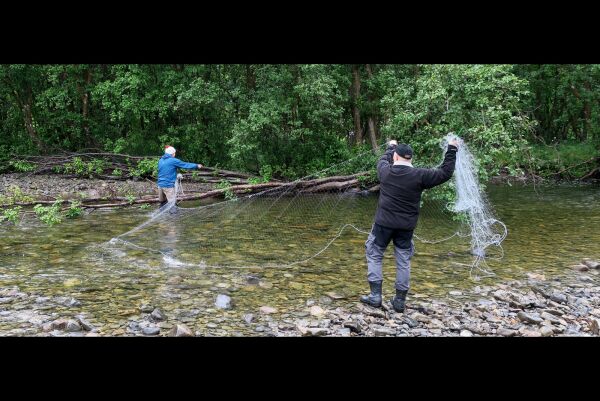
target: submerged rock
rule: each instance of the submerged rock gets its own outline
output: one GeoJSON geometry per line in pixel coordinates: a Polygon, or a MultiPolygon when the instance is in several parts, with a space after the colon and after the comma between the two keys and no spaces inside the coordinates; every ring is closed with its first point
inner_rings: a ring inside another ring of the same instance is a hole
{"type": "Polygon", "coordinates": [[[160,331],[161,330],[157,327],[149,326],[151,327],[146,327],[142,328],[142,333],[145,335],[151,336],[154,335],[158,335],[160,331]]]}
{"type": "Polygon", "coordinates": [[[178,324],[173,327],[169,333],[169,336],[174,337],[192,337],[194,336],[191,330],[186,326],[182,324],[178,324]]]}
{"type": "Polygon", "coordinates": [[[231,298],[228,296],[224,294],[219,294],[216,299],[215,304],[216,307],[220,309],[230,309],[231,307],[231,298]]]}
{"type": "Polygon", "coordinates": [[[156,308],[152,311],[152,312],[150,316],[153,320],[158,321],[162,321],[166,319],[166,317],[160,309],[156,308]]]}

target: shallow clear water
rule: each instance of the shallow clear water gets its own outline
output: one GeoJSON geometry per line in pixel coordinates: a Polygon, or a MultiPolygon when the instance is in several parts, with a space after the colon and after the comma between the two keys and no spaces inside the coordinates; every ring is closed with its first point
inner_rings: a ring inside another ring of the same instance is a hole
{"type": "MultiPolygon", "coordinates": [[[[164,311],[170,324],[179,321],[200,332],[222,335],[255,333],[241,317],[248,313],[257,314],[260,306],[268,305],[278,309],[276,316],[306,310],[306,300],[321,301],[323,294],[334,292],[347,298],[333,301],[330,307],[351,305],[367,289],[364,250],[365,235],[349,227],[321,254],[303,263],[296,263],[311,257],[324,248],[346,223],[364,230],[370,229],[376,206],[377,196],[345,195],[315,195],[274,199],[264,198],[225,203],[195,210],[180,209],[176,215],[166,214],[142,229],[123,237],[128,243],[107,243],[112,239],[147,221],[152,212],[135,209],[97,211],[54,227],[47,227],[32,219],[26,219],[18,226],[0,225],[0,287],[19,286],[20,290],[46,297],[69,296],[82,302],[76,307],[39,306],[43,310],[67,317],[83,311],[103,334],[124,334],[129,320],[140,319],[139,305],[149,303],[164,311]],[[235,306],[228,310],[217,309],[214,304],[218,294],[229,294],[235,306]]],[[[501,260],[489,260],[486,265],[497,275],[475,282],[470,277],[469,238],[457,238],[435,245],[416,242],[416,254],[412,261],[411,298],[444,297],[449,291],[525,277],[526,272],[543,273],[548,279],[568,272],[567,267],[586,257],[600,260],[600,187],[570,185],[539,188],[527,187],[489,186],[488,195],[498,218],[507,225],[509,233],[503,244],[504,256],[501,260]]],[[[426,204],[423,209],[417,234],[433,240],[449,236],[460,228],[438,204],[426,204]]],[[[394,276],[393,252],[389,248],[384,263],[384,292],[392,295],[394,276]]],[[[18,326],[18,322],[0,321],[0,334],[18,326]]]]}

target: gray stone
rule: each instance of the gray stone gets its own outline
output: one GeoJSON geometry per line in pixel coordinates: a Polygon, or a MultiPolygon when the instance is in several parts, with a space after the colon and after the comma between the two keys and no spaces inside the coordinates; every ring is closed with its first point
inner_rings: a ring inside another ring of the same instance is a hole
{"type": "Polygon", "coordinates": [[[548,337],[553,335],[553,330],[551,327],[547,326],[543,326],[540,328],[540,332],[543,337],[548,337]]]}
{"type": "Polygon", "coordinates": [[[153,320],[157,321],[161,321],[165,320],[166,317],[160,309],[156,308],[155,308],[150,315],[153,320]]]}
{"type": "Polygon", "coordinates": [[[584,272],[589,270],[589,268],[587,265],[583,264],[575,264],[577,265],[573,265],[569,266],[569,268],[577,271],[584,272]]]}
{"type": "Polygon", "coordinates": [[[160,331],[161,330],[157,327],[151,326],[150,327],[146,327],[142,328],[142,333],[145,335],[151,336],[152,335],[158,335],[160,331]]]}
{"type": "Polygon", "coordinates": [[[273,307],[267,306],[263,306],[259,308],[259,311],[264,314],[269,314],[276,313],[277,311],[277,309],[273,307]]]}
{"type": "Polygon", "coordinates": [[[360,333],[362,330],[362,329],[359,323],[355,321],[345,321],[343,324],[344,327],[356,333],[360,333]]]}
{"type": "Polygon", "coordinates": [[[51,329],[54,330],[63,330],[67,327],[68,321],[68,320],[61,318],[51,322],[51,329]]]}
{"type": "Polygon", "coordinates": [[[591,269],[600,269],[600,262],[588,259],[583,259],[582,262],[584,265],[591,269]]]}
{"type": "Polygon", "coordinates": [[[521,311],[522,312],[518,312],[517,317],[522,321],[529,323],[539,324],[543,322],[543,319],[533,314],[528,313],[521,311]]]}
{"type": "Polygon", "coordinates": [[[397,332],[393,329],[381,326],[375,325],[371,327],[371,328],[376,336],[395,336],[397,332]]]}
{"type": "Polygon", "coordinates": [[[552,323],[560,324],[561,323],[561,319],[557,318],[555,315],[544,311],[545,312],[542,312],[540,316],[541,318],[549,321],[552,323]]]}
{"type": "Polygon", "coordinates": [[[265,327],[261,326],[257,326],[255,329],[256,332],[263,332],[265,331],[265,327]]]}
{"type": "Polygon", "coordinates": [[[192,332],[186,325],[182,324],[178,324],[173,327],[169,333],[170,338],[171,337],[192,337],[194,336],[192,332]]]}
{"type": "Polygon", "coordinates": [[[412,317],[404,316],[402,320],[404,322],[411,328],[414,328],[418,326],[419,324],[416,320],[411,318],[412,317]]]}
{"type": "Polygon", "coordinates": [[[82,329],[78,322],[72,319],[67,321],[67,325],[66,326],[65,331],[70,332],[77,332],[82,330],[82,329]]]}
{"type": "Polygon", "coordinates": [[[500,336],[509,337],[515,336],[517,333],[517,331],[502,327],[497,329],[496,334],[500,336]]]}
{"type": "Polygon", "coordinates": [[[591,317],[590,328],[591,332],[595,335],[600,335],[600,322],[598,319],[592,318],[591,317]]]}
{"type": "Polygon", "coordinates": [[[474,335],[468,330],[463,330],[460,332],[460,336],[463,337],[471,337],[474,335]]]}
{"type": "Polygon", "coordinates": [[[349,328],[340,328],[342,329],[338,329],[337,334],[341,336],[350,336],[351,332],[351,329],[349,328]]]}
{"type": "Polygon", "coordinates": [[[310,327],[308,328],[303,328],[303,330],[299,329],[301,332],[303,336],[323,336],[328,334],[329,330],[325,328],[318,328],[310,327]]]}
{"type": "Polygon", "coordinates": [[[315,305],[310,308],[310,314],[313,316],[321,316],[326,313],[325,312],[321,307],[315,305]]]}
{"type": "Polygon", "coordinates": [[[247,323],[249,324],[250,323],[254,320],[254,315],[252,314],[244,314],[243,316],[243,320],[247,323]]]}
{"type": "Polygon", "coordinates": [[[92,325],[87,321],[83,318],[79,317],[77,319],[82,328],[86,331],[90,331],[94,330],[94,326],[92,325]]]}
{"type": "Polygon", "coordinates": [[[228,296],[224,294],[219,294],[216,299],[215,304],[216,307],[220,309],[230,309],[231,307],[231,298],[228,296]]]}
{"type": "Polygon", "coordinates": [[[346,299],[347,297],[346,295],[335,292],[327,292],[326,295],[331,298],[335,300],[346,299]]]}
{"type": "Polygon", "coordinates": [[[415,313],[412,317],[418,322],[427,323],[431,321],[431,318],[425,315],[419,313],[415,313]]]}
{"type": "Polygon", "coordinates": [[[551,300],[560,304],[566,304],[568,300],[566,295],[563,294],[559,292],[555,292],[551,294],[550,297],[551,300]]]}
{"type": "Polygon", "coordinates": [[[140,311],[144,313],[151,313],[154,309],[155,308],[151,305],[147,304],[144,304],[140,306],[140,311]]]}
{"type": "Polygon", "coordinates": [[[259,284],[260,280],[260,278],[256,276],[250,275],[248,277],[247,275],[246,282],[249,284],[254,285],[259,284]]]}

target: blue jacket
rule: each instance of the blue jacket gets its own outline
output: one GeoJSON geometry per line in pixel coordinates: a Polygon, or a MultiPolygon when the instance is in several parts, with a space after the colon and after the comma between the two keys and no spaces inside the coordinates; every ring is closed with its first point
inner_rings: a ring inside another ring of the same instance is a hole
{"type": "Polygon", "coordinates": [[[164,154],[158,163],[158,186],[162,188],[173,188],[175,184],[177,173],[177,167],[185,169],[193,169],[197,168],[197,164],[184,162],[168,154],[164,154]]]}

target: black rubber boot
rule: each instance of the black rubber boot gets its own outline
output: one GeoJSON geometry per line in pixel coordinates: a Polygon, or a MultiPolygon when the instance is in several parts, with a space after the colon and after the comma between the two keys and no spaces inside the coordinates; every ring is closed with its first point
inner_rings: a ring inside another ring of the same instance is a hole
{"type": "Polygon", "coordinates": [[[160,204],[159,209],[161,208],[169,202],[167,201],[162,201],[160,204]]]}
{"type": "Polygon", "coordinates": [[[368,305],[375,307],[381,307],[382,303],[382,281],[378,281],[376,282],[369,282],[371,293],[368,295],[360,297],[360,301],[368,305]]]}
{"type": "Polygon", "coordinates": [[[407,290],[400,290],[396,289],[396,295],[395,297],[391,299],[391,303],[393,307],[393,308],[396,312],[400,313],[404,312],[405,306],[406,297],[408,292],[407,290]]]}

